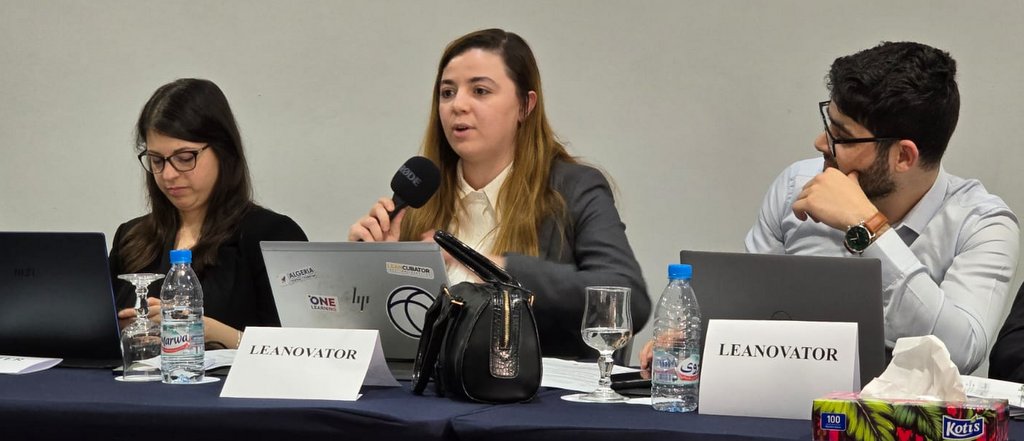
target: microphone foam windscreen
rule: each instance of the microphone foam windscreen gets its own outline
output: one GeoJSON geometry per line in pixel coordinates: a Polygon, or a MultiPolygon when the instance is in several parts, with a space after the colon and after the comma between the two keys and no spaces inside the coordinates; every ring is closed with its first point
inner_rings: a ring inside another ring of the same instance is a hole
{"type": "Polygon", "coordinates": [[[422,156],[415,156],[406,161],[396,173],[391,182],[391,188],[393,192],[413,208],[418,208],[424,205],[438,189],[440,182],[440,171],[432,161],[422,156]]]}

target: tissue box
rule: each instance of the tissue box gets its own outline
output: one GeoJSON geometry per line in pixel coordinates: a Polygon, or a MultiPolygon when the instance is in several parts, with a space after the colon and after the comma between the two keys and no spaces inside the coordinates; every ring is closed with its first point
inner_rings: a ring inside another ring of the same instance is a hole
{"type": "Polygon", "coordinates": [[[834,393],[814,400],[812,409],[813,439],[817,441],[874,440],[916,441],[923,440],[933,441],[954,440],[1002,441],[1008,440],[1008,400],[972,398],[962,402],[925,401],[919,400],[885,400],[870,398],[860,398],[858,393],[834,393]]]}

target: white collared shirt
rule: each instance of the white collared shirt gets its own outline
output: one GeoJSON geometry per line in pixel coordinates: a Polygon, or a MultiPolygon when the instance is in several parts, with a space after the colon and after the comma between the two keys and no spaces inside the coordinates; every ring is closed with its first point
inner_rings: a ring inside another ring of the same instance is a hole
{"type": "MultiPolygon", "coordinates": [[[[457,204],[455,216],[459,221],[457,230],[451,232],[458,238],[469,246],[482,254],[487,255],[492,253],[499,220],[497,211],[498,197],[501,188],[507,177],[512,165],[511,163],[490,182],[479,190],[475,189],[464,179],[461,160],[457,166],[458,196],[462,204],[457,204]]],[[[465,281],[479,281],[475,274],[462,265],[453,265],[446,269],[450,285],[465,281]]],[[[454,229],[454,224],[448,227],[454,229]]]]}
{"type": "MultiPolygon", "coordinates": [[[[886,344],[891,348],[897,338],[934,334],[943,341],[961,372],[970,373],[984,360],[1000,326],[1019,252],[1019,226],[1017,218],[1001,198],[989,193],[978,180],[955,177],[941,168],[932,187],[902,220],[890,229],[897,234],[884,233],[864,251],[863,256],[881,260],[886,344]]],[[[748,252],[852,257],[842,244],[845,232],[811,220],[801,222],[793,213],[792,204],[805,184],[823,170],[823,158],[816,158],[794,163],[777,178],[765,197],[758,219],[746,236],[745,245],[748,252]]]]}

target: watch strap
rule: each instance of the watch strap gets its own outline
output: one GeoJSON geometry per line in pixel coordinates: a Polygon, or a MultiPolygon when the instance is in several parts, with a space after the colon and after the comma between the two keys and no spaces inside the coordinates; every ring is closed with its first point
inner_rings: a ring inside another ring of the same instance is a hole
{"type": "Polygon", "coordinates": [[[884,214],[878,211],[870,218],[863,222],[863,224],[868,230],[871,234],[873,243],[874,239],[886,224],[888,224],[888,220],[884,214]]]}

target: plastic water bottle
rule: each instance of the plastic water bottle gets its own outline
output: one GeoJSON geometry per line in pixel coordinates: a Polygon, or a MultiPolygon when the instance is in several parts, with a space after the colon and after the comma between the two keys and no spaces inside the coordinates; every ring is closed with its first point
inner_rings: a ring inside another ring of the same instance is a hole
{"type": "Polygon", "coordinates": [[[171,268],[164,280],[161,290],[161,370],[163,383],[188,384],[202,382],[204,378],[204,347],[205,339],[203,323],[203,293],[199,279],[191,267],[192,257],[190,250],[172,250],[170,254],[171,268]]]}
{"type": "Polygon", "coordinates": [[[654,337],[655,341],[652,365],[652,404],[655,410],[673,412],[690,412],[697,408],[699,387],[702,326],[700,308],[690,283],[692,275],[692,266],[683,264],[673,264],[668,266],[669,283],[663,292],[656,310],[654,326],[654,337]]]}

